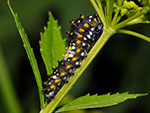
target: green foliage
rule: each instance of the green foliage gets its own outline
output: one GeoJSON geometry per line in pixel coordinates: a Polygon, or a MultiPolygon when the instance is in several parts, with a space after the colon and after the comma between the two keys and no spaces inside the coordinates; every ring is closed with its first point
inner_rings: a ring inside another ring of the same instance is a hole
{"type": "Polygon", "coordinates": [[[38,67],[37,62],[34,55],[33,49],[32,49],[27,36],[25,33],[24,29],[22,27],[20,21],[19,23],[19,19],[17,15],[17,14],[14,13],[10,5],[9,1],[8,0],[8,4],[12,14],[15,20],[17,28],[19,32],[24,45],[24,47],[25,49],[29,60],[32,68],[33,70],[34,76],[36,80],[38,88],[40,101],[41,105],[41,108],[45,107],[44,106],[44,96],[41,91],[42,91],[43,88],[42,83],[41,77],[38,67]]]}
{"type": "Polygon", "coordinates": [[[128,3],[128,1],[124,1],[122,6],[121,7],[121,16],[126,15],[129,17],[133,16],[134,14],[138,12],[138,10],[142,9],[136,5],[133,1],[129,1],[128,3]]]}
{"type": "Polygon", "coordinates": [[[148,0],[137,0],[144,6],[149,6],[150,5],[150,1],[148,0]]]}
{"type": "Polygon", "coordinates": [[[117,93],[112,95],[108,94],[103,95],[97,96],[99,95],[93,95],[91,96],[88,94],[84,96],[78,98],[68,103],[62,107],[57,110],[56,112],[64,112],[77,109],[84,109],[95,108],[99,108],[111,106],[116,105],[119,103],[124,102],[126,100],[130,99],[134,99],[141,96],[145,96],[147,94],[136,94],[120,93],[122,94],[117,93]]]}
{"type": "Polygon", "coordinates": [[[47,70],[47,74],[51,74],[52,72],[52,68],[57,66],[58,64],[55,59],[60,60],[64,57],[61,56],[66,52],[65,46],[66,48],[65,42],[66,41],[62,39],[60,28],[58,26],[58,22],[56,20],[55,21],[53,16],[50,12],[49,14],[49,18],[50,22],[49,20],[47,29],[45,26],[44,30],[45,30],[43,35],[41,32],[41,42],[40,40],[41,54],[43,59],[47,70]]]}
{"type": "MultiPolygon", "coordinates": [[[[122,0],[106,0],[105,4],[105,8],[102,7],[102,1],[100,0],[90,0],[101,20],[104,26],[103,28],[103,32],[101,36],[90,51],[87,58],[83,60],[82,65],[78,70],[77,68],[75,75],[70,78],[70,82],[62,87],[56,96],[55,100],[54,98],[44,109],[44,97],[41,92],[42,88],[42,83],[40,74],[36,60],[32,49],[28,40],[28,38],[26,34],[19,21],[18,17],[13,11],[8,1],[8,4],[10,9],[13,15],[19,32],[21,37],[24,44],[24,47],[27,53],[30,63],[32,67],[37,84],[38,87],[41,106],[41,110],[40,113],[44,113],[53,112],[63,98],[72,87],[81,75],[83,72],[92,61],[95,57],[100,51],[110,38],[110,37],[116,33],[122,33],[135,36],[147,41],[150,42],[150,38],[139,33],[124,29],[121,29],[127,26],[132,25],[139,23],[149,23],[149,15],[148,15],[150,11],[149,2],[144,0],[140,1],[140,0],[139,1],[143,6],[144,7],[140,7],[132,1],[122,0]],[[126,19],[122,19],[123,16],[126,16],[126,19]]],[[[52,15],[50,13],[49,18],[50,22],[48,22],[48,26],[45,30],[43,34],[41,32],[41,40],[40,44],[41,50],[41,54],[45,64],[47,71],[48,75],[52,73],[51,67],[56,67],[57,65],[56,60],[62,60],[62,54],[66,53],[65,52],[65,40],[62,40],[62,38],[59,27],[57,22],[52,15]]],[[[83,97],[81,97],[67,104],[63,107],[58,110],[57,112],[78,109],[91,108],[95,108],[111,106],[119,103],[124,101],[128,99],[132,99],[141,96],[145,96],[145,94],[128,94],[126,93],[118,94],[119,93],[112,95],[103,95],[99,96],[95,95],[93,96],[87,95],[83,97]]]]}

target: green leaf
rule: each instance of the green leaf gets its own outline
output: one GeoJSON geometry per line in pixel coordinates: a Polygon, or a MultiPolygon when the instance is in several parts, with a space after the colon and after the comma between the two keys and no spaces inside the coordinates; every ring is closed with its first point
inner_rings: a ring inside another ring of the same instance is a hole
{"type": "Polygon", "coordinates": [[[31,47],[30,43],[26,34],[25,35],[25,31],[22,27],[18,17],[17,14],[16,15],[10,5],[9,1],[8,0],[8,5],[13,16],[16,23],[16,25],[20,35],[23,42],[24,46],[25,49],[29,60],[33,71],[36,82],[38,87],[39,95],[41,106],[42,109],[44,106],[44,96],[41,91],[42,91],[43,88],[42,83],[41,77],[38,67],[37,62],[34,55],[33,49],[31,47]]]}
{"type": "Polygon", "coordinates": [[[45,30],[43,34],[41,32],[41,42],[40,40],[41,54],[43,59],[47,70],[47,74],[51,74],[52,72],[52,68],[57,66],[59,64],[55,61],[60,60],[63,58],[63,55],[66,51],[65,46],[66,48],[65,41],[66,40],[62,39],[60,28],[58,26],[58,22],[56,21],[51,13],[49,13],[49,18],[48,27],[43,30],[45,30]]]}
{"type": "Polygon", "coordinates": [[[136,94],[120,93],[122,94],[116,93],[117,94],[109,95],[111,94],[99,95],[101,96],[95,95],[91,96],[88,94],[84,96],[80,97],[79,98],[74,100],[75,101],[70,102],[62,107],[55,112],[61,112],[73,110],[78,109],[83,109],[94,108],[98,108],[110,106],[115,105],[119,103],[123,102],[128,99],[133,99],[141,96],[145,96],[147,94],[136,94]]]}

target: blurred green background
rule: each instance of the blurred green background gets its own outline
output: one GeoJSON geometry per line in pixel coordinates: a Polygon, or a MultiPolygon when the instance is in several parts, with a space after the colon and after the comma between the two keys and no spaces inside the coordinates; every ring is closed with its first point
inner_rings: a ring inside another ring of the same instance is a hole
{"type": "MultiPolygon", "coordinates": [[[[116,34],[111,38],[98,55],[90,65],[69,93],[73,99],[88,93],[93,94],[101,94],[121,92],[140,93],[150,93],[150,43],[140,39],[131,36],[120,34],[116,34]]],[[[6,85],[12,82],[12,86],[9,87],[14,89],[11,89],[4,95],[3,87],[4,86],[0,85],[0,113],[7,113],[9,112],[5,98],[5,95],[11,95],[14,91],[16,94],[23,113],[36,113],[40,111],[38,93],[36,84],[31,67],[26,54],[20,37],[16,27],[12,16],[7,5],[7,0],[1,0],[0,3],[0,78],[4,76],[2,72],[4,71],[9,77],[10,81],[3,81],[6,85]]],[[[61,27],[63,38],[69,38],[65,33],[70,27],[69,21],[77,18],[81,14],[94,15],[95,11],[91,4],[89,0],[50,0],[14,0],[12,1],[10,0],[11,5],[15,12],[17,12],[20,20],[29,38],[31,45],[34,50],[42,76],[43,81],[47,80],[46,79],[46,71],[40,53],[39,48],[40,32],[43,32],[43,27],[47,25],[48,17],[48,11],[51,11],[55,18],[58,22],[61,27]]],[[[139,98],[134,100],[129,100],[124,103],[112,107],[97,109],[95,110],[105,113],[150,113],[150,96],[148,96],[139,98]]],[[[133,30],[146,35],[150,37],[150,25],[142,24],[128,27],[127,29],[133,30]]]]}

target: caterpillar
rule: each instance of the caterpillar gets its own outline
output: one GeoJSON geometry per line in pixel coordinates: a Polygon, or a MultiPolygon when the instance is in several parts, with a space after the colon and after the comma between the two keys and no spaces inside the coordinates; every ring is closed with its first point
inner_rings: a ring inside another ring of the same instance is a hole
{"type": "Polygon", "coordinates": [[[55,98],[56,95],[60,89],[64,84],[69,82],[70,75],[71,76],[75,74],[75,70],[81,66],[81,64],[82,60],[86,58],[88,53],[91,48],[91,43],[97,40],[100,36],[102,32],[103,26],[99,18],[95,13],[94,15],[90,15],[88,16],[84,15],[80,15],[80,17],[75,20],[71,21],[70,22],[71,26],[69,31],[67,33],[69,37],[68,41],[67,39],[68,45],[68,47],[66,47],[67,51],[65,55],[64,53],[63,59],[60,61],[58,61],[58,66],[55,68],[51,68],[53,69],[53,73],[47,76],[48,80],[44,82],[43,81],[43,85],[44,89],[41,91],[45,93],[46,98],[51,100],[51,99],[55,98]]]}

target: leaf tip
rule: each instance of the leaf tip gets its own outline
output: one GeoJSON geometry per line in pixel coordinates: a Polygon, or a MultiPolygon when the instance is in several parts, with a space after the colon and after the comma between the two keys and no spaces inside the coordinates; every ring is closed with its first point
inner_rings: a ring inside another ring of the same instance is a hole
{"type": "Polygon", "coordinates": [[[11,1],[7,0],[7,4],[10,4],[10,2],[11,1]]]}
{"type": "Polygon", "coordinates": [[[46,30],[46,26],[44,26],[44,30],[46,30]]]}
{"type": "Polygon", "coordinates": [[[98,96],[98,93],[97,93],[93,96],[98,96]]]}
{"type": "Polygon", "coordinates": [[[41,35],[44,33],[40,32],[40,36],[41,35]]]}
{"type": "Polygon", "coordinates": [[[116,94],[120,94],[118,91],[116,94]]]}
{"type": "Polygon", "coordinates": [[[61,26],[59,26],[59,29],[61,29],[61,26]]]}
{"type": "Polygon", "coordinates": [[[145,93],[145,95],[148,95],[148,93],[145,93]]]}
{"type": "Polygon", "coordinates": [[[91,96],[89,92],[87,95],[87,96],[91,96]]]}
{"type": "Polygon", "coordinates": [[[109,95],[110,95],[110,93],[106,94],[109,95]]]}
{"type": "Polygon", "coordinates": [[[48,13],[50,16],[52,14],[50,10],[48,13]]]}

